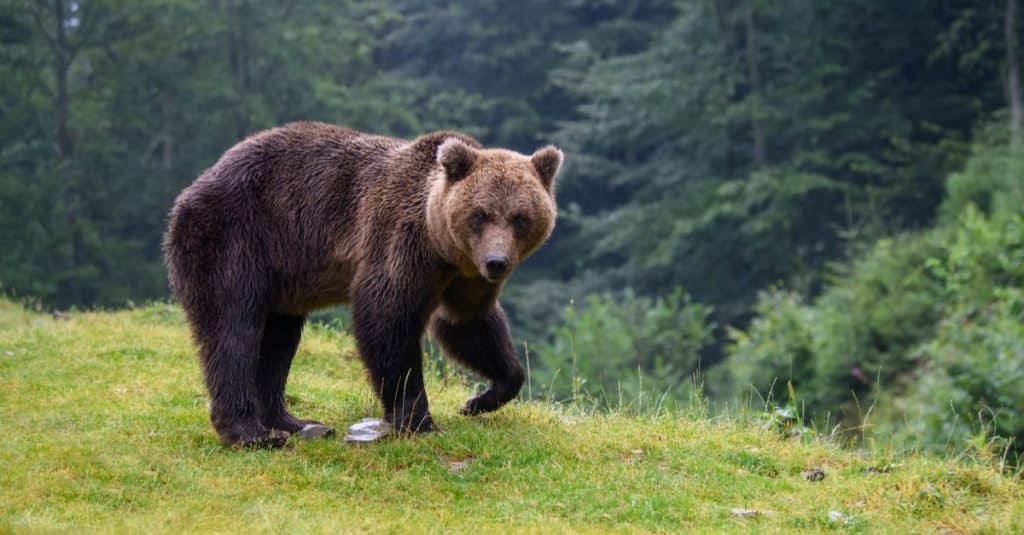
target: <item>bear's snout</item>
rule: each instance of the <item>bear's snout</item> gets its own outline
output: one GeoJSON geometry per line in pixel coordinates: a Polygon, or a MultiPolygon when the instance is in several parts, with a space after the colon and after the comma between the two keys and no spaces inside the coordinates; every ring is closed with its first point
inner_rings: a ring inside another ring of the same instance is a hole
{"type": "Polygon", "coordinates": [[[488,255],[485,260],[485,267],[488,277],[493,280],[499,279],[508,273],[510,265],[510,261],[507,256],[493,255],[488,255]]]}

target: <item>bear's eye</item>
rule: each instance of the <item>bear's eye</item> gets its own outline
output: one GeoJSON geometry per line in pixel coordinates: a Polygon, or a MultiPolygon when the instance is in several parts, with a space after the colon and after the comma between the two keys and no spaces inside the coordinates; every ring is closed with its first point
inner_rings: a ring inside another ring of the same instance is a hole
{"type": "Polygon", "coordinates": [[[515,231],[520,234],[525,234],[529,230],[530,224],[530,220],[526,215],[522,214],[515,214],[511,219],[511,223],[515,231]]]}
{"type": "Polygon", "coordinates": [[[486,212],[481,209],[477,209],[469,216],[468,223],[470,227],[474,230],[480,230],[484,224],[488,221],[488,217],[486,212]]]}

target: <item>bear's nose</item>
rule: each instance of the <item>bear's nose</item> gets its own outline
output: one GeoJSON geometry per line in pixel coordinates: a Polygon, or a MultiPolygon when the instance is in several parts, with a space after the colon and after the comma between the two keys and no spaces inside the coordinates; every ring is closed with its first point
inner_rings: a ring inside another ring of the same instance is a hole
{"type": "Polygon", "coordinates": [[[498,278],[505,274],[509,267],[509,259],[505,256],[498,256],[487,256],[485,260],[485,268],[490,278],[498,278]]]}

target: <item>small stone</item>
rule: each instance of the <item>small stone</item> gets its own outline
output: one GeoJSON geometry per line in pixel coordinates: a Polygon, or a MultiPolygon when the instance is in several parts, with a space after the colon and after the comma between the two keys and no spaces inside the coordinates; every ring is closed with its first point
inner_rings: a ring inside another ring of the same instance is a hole
{"type": "Polygon", "coordinates": [[[839,523],[845,525],[850,525],[855,522],[855,518],[851,515],[838,511],[829,511],[827,515],[829,522],[835,523],[839,523]]]}
{"type": "Polygon", "coordinates": [[[365,418],[349,427],[347,434],[345,438],[345,442],[356,443],[369,443],[377,441],[391,434],[394,429],[391,424],[382,419],[376,418],[365,418]]]}
{"type": "Polygon", "coordinates": [[[824,471],[819,468],[810,468],[802,472],[803,477],[808,481],[816,482],[825,479],[826,475],[824,471]]]}
{"type": "Polygon", "coordinates": [[[311,423],[306,425],[296,433],[298,437],[308,440],[331,437],[335,433],[333,428],[320,424],[315,424],[311,423]]]}

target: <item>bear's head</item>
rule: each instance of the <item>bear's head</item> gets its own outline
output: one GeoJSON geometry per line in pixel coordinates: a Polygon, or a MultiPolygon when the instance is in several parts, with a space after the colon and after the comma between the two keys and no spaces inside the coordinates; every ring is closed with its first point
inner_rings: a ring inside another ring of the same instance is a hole
{"type": "Polygon", "coordinates": [[[538,248],[550,235],[554,227],[556,211],[553,189],[554,180],[563,160],[563,152],[552,146],[544,147],[529,156],[508,150],[476,148],[453,136],[438,146],[436,156],[438,170],[432,180],[428,209],[428,222],[432,239],[438,244],[447,260],[454,263],[464,277],[482,277],[493,283],[501,283],[521,261],[538,248]]]}

